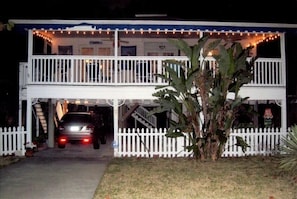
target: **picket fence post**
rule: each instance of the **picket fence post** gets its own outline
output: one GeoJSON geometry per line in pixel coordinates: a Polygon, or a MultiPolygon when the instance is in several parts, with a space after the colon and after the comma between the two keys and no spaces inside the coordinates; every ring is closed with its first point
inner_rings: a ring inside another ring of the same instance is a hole
{"type": "MultiPolygon", "coordinates": [[[[144,157],[148,158],[157,157],[171,158],[176,157],[191,157],[194,155],[186,150],[186,146],[190,144],[188,133],[184,133],[184,137],[173,138],[169,138],[165,136],[167,132],[166,129],[142,129],[138,128],[136,129],[125,128],[123,129],[119,129],[118,146],[118,150],[117,157],[144,157]]],[[[281,142],[281,138],[286,135],[288,131],[284,132],[279,128],[241,128],[239,129],[231,129],[230,136],[226,144],[222,157],[237,157],[246,156],[263,155],[265,156],[280,153],[279,148],[281,142]],[[244,152],[240,146],[237,145],[236,136],[240,136],[249,145],[244,152]]]]}

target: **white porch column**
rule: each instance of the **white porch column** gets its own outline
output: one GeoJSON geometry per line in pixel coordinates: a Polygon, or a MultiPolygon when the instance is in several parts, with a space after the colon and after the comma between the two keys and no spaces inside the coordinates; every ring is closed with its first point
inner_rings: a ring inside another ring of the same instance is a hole
{"type": "Polygon", "coordinates": [[[118,126],[119,118],[118,120],[119,116],[119,101],[118,99],[114,99],[113,102],[113,116],[114,136],[113,144],[114,152],[114,157],[117,157],[118,155],[118,126]]]}
{"type": "Polygon", "coordinates": [[[117,28],[114,32],[114,55],[115,59],[114,64],[115,64],[114,67],[114,80],[116,84],[118,81],[118,74],[119,76],[118,71],[118,47],[119,49],[118,42],[118,30],[117,28]]]}
{"type": "Polygon", "coordinates": [[[119,42],[118,33],[118,29],[115,29],[114,34],[114,56],[118,56],[118,52],[119,44],[118,46],[119,42]]]}
{"type": "Polygon", "coordinates": [[[114,135],[114,139],[112,145],[113,143],[114,153],[114,157],[118,157],[119,137],[118,139],[119,122],[119,107],[125,104],[125,100],[113,99],[112,100],[112,104],[110,103],[108,104],[113,106],[113,119],[114,135]]]}
{"type": "Polygon", "coordinates": [[[26,119],[27,117],[26,122],[26,126],[27,136],[27,140],[25,141],[30,142],[32,142],[32,100],[29,96],[27,99],[27,106],[26,119]]]}
{"type": "MultiPolygon", "coordinates": [[[[286,84],[287,79],[286,81],[286,56],[285,39],[285,35],[286,34],[282,33],[280,35],[280,48],[282,63],[282,75],[283,83],[284,87],[288,86],[286,84]]],[[[286,132],[287,132],[288,127],[287,126],[287,100],[286,102],[287,94],[285,89],[285,94],[284,94],[282,99],[281,100],[281,127],[285,133],[286,132]]]]}
{"type": "Polygon", "coordinates": [[[287,132],[288,127],[287,126],[287,103],[286,99],[282,99],[281,102],[281,127],[283,131],[283,132],[287,132]]]}
{"type": "Polygon", "coordinates": [[[18,127],[21,128],[23,126],[22,121],[22,114],[23,116],[22,107],[22,101],[19,97],[18,115],[18,127]]]}
{"type": "Polygon", "coordinates": [[[48,147],[50,148],[54,148],[54,143],[55,145],[54,138],[55,130],[53,118],[54,118],[54,105],[51,98],[50,100],[49,98],[48,103],[48,107],[49,105],[48,109],[49,113],[48,111],[48,147]]]}
{"type": "Polygon", "coordinates": [[[22,123],[23,115],[23,111],[22,111],[23,109],[22,104],[23,100],[22,95],[22,85],[24,81],[22,74],[24,73],[24,67],[23,65],[19,65],[19,83],[18,87],[19,91],[18,108],[18,127],[20,128],[25,125],[22,123]]]}

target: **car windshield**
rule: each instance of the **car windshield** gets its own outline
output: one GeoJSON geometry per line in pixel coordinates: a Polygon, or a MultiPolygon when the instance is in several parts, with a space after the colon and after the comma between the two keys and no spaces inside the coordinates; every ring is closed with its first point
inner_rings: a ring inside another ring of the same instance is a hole
{"type": "Polygon", "coordinates": [[[69,122],[81,122],[86,123],[91,121],[91,117],[90,115],[80,114],[68,114],[64,115],[64,116],[61,121],[66,122],[66,123],[69,122]]]}

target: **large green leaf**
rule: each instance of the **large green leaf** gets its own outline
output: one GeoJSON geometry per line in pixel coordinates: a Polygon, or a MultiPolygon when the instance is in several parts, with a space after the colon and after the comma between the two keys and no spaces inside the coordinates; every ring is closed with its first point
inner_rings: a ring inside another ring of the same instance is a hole
{"type": "Polygon", "coordinates": [[[248,147],[249,147],[251,146],[247,144],[245,140],[241,137],[240,136],[236,136],[236,144],[234,145],[239,146],[241,147],[243,152],[245,153],[248,147]]]}
{"type": "Polygon", "coordinates": [[[282,158],[281,159],[279,167],[283,170],[292,173],[293,175],[297,175],[297,125],[293,125],[292,127],[291,125],[291,129],[287,136],[283,136],[282,139],[283,144],[280,149],[283,154],[282,158]]]}
{"type": "MultiPolygon", "coordinates": [[[[167,136],[171,137],[180,136],[181,134],[176,132],[186,132],[193,131],[193,135],[195,135],[197,139],[192,138],[192,144],[186,148],[193,151],[196,157],[199,155],[208,154],[207,149],[208,135],[219,143],[219,151],[223,150],[227,137],[226,132],[230,132],[237,110],[247,98],[241,98],[238,94],[241,87],[245,84],[250,82],[252,77],[251,71],[253,62],[247,62],[248,53],[248,49],[243,49],[239,43],[228,44],[221,40],[216,40],[210,41],[208,37],[204,37],[198,40],[197,44],[190,46],[182,39],[170,39],[169,41],[190,59],[190,66],[187,62],[174,60],[164,60],[163,65],[166,74],[157,75],[168,83],[168,85],[156,86],[157,92],[153,94],[157,98],[156,102],[161,106],[151,112],[174,111],[178,117],[177,121],[170,120],[170,126],[168,130],[167,136]],[[215,52],[214,56],[216,63],[214,68],[213,62],[206,57],[211,50],[215,52]],[[229,92],[233,92],[235,96],[234,99],[227,99],[229,92]]],[[[244,152],[247,146],[238,138],[238,145],[242,145],[244,152]]],[[[220,154],[220,152],[215,153],[220,154]]]]}

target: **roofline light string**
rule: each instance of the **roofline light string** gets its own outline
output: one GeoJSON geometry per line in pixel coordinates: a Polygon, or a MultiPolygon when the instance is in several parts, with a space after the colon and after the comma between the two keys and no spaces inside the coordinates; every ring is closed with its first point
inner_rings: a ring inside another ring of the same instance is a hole
{"type": "MultiPolygon", "coordinates": [[[[245,33],[249,36],[253,35],[257,36],[261,34],[263,35],[262,39],[260,39],[257,41],[253,42],[253,45],[257,45],[260,43],[264,42],[268,42],[275,39],[279,37],[280,35],[278,32],[274,33],[270,32],[266,33],[262,32],[258,32],[252,31],[254,32],[243,31],[245,32],[239,31],[233,31],[231,30],[227,31],[223,30],[219,31],[214,29],[215,30],[206,30],[202,32],[208,33],[211,35],[215,34],[219,35],[224,33],[227,37],[230,33],[233,37],[236,34],[240,34],[242,37],[245,33]]],[[[48,34],[46,33],[50,32],[55,35],[58,31],[61,35],[65,32],[69,35],[76,31],[77,36],[78,34],[86,35],[86,32],[91,32],[91,35],[95,35],[95,32],[97,32],[101,35],[104,31],[108,36],[112,30],[110,29],[102,30],[101,28],[97,30],[99,31],[83,31],[79,30],[75,31],[63,30],[34,30],[33,33],[34,35],[42,38],[48,42],[52,43],[52,38],[46,35],[48,34]]],[[[174,34],[178,33],[183,34],[188,33],[186,34],[190,35],[195,32],[198,36],[201,31],[200,29],[195,30],[191,29],[187,30],[182,29],[178,30],[174,29],[170,30],[166,29],[162,30],[160,29],[154,30],[150,28],[146,29],[148,30],[141,29],[137,31],[134,29],[128,29],[126,28],[121,31],[128,35],[130,33],[135,34],[136,32],[140,32],[140,34],[144,34],[146,32],[150,34],[154,32],[158,34],[162,33],[167,34],[171,31],[173,35],[174,34]]]]}

